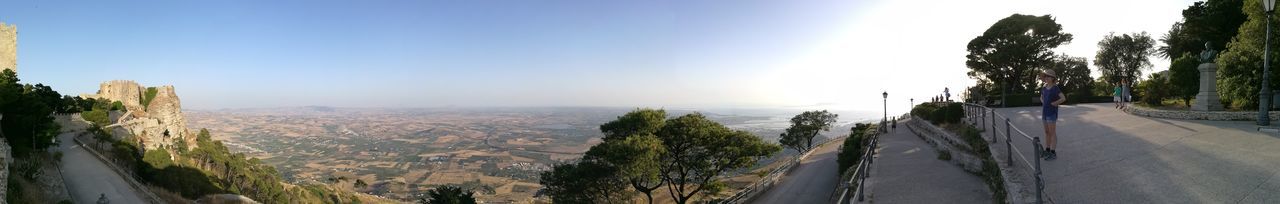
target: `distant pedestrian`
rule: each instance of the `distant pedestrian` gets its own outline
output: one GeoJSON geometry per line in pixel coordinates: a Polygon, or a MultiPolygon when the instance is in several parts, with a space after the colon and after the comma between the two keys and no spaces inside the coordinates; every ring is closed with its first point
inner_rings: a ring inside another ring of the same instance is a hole
{"type": "Polygon", "coordinates": [[[1046,69],[1038,77],[1045,85],[1041,91],[1042,109],[1042,118],[1044,126],[1046,142],[1044,153],[1042,155],[1045,160],[1052,160],[1056,159],[1056,123],[1058,116],[1059,105],[1065,102],[1066,98],[1057,83],[1057,77],[1054,71],[1046,69]]]}
{"type": "Polygon", "coordinates": [[[1127,103],[1132,101],[1132,93],[1130,85],[1131,85],[1129,81],[1127,79],[1123,79],[1121,84],[1122,90],[1122,98],[1124,102],[1123,101],[1122,108],[1124,108],[1127,104],[1127,103]]]}
{"type": "Polygon", "coordinates": [[[1117,109],[1119,109],[1123,108],[1123,98],[1122,83],[1115,83],[1115,86],[1113,90],[1113,100],[1117,109]]]}

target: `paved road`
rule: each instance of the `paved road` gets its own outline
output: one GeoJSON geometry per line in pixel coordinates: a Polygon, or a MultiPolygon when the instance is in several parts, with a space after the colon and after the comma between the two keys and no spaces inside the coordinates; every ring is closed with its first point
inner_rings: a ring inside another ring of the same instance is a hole
{"type": "Polygon", "coordinates": [[[752,203],[783,203],[787,204],[796,203],[828,203],[830,197],[838,182],[837,164],[836,160],[839,146],[843,142],[843,138],[830,144],[820,147],[788,174],[780,180],[778,184],[752,201],[752,203]]]}
{"type": "MultiPolygon", "coordinates": [[[[60,143],[58,148],[64,153],[60,163],[64,179],[70,192],[76,203],[96,203],[101,194],[105,194],[111,203],[146,203],[145,199],[137,194],[122,177],[82,147],[77,145],[73,140],[76,130],[58,135],[60,143]]],[[[64,129],[73,127],[68,127],[64,122],[64,129]]]]}
{"type": "MultiPolygon", "coordinates": [[[[1057,160],[1042,162],[1047,183],[1046,192],[1054,203],[1280,203],[1280,159],[1280,135],[1257,132],[1252,121],[1195,121],[1149,118],[1129,115],[1107,104],[1086,104],[1062,107],[1058,127],[1060,141],[1057,160]]],[[[1033,136],[1043,136],[1043,127],[1038,119],[1040,107],[996,109],[1001,113],[1010,116],[1014,124],[1033,136]]],[[[1032,155],[1030,148],[1023,148],[1025,154],[1032,155]]]]}
{"type": "Polygon", "coordinates": [[[937,159],[936,149],[904,127],[900,127],[889,134],[881,136],[876,158],[870,170],[872,176],[865,182],[868,189],[864,203],[992,203],[990,193],[987,187],[979,177],[966,172],[960,167],[947,161],[937,159]]]}

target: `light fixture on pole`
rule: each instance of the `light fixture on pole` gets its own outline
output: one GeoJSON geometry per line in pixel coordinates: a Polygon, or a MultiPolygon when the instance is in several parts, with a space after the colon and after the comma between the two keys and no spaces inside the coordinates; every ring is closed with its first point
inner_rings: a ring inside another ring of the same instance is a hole
{"type": "Polygon", "coordinates": [[[886,90],[885,92],[882,93],[882,95],[884,99],[883,103],[884,109],[884,120],[887,121],[887,98],[888,94],[886,90]]]}
{"type": "Polygon", "coordinates": [[[1270,53],[1269,49],[1270,27],[1270,22],[1271,14],[1273,13],[1276,0],[1262,0],[1266,21],[1266,28],[1264,40],[1263,66],[1264,70],[1262,79],[1261,90],[1259,95],[1260,99],[1257,125],[1264,126],[1268,126],[1270,122],[1268,113],[1272,102],[1271,99],[1271,90],[1269,86],[1269,78],[1270,73],[1269,68],[1269,57],[1270,53]]]}

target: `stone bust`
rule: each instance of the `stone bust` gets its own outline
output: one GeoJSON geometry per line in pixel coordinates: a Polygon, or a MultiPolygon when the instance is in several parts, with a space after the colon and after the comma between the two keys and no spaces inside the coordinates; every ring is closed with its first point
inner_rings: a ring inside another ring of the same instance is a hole
{"type": "Polygon", "coordinates": [[[1200,62],[1205,63],[1213,63],[1213,61],[1216,57],[1217,51],[1212,49],[1211,42],[1206,42],[1205,44],[1205,48],[1200,54],[1200,62]]]}

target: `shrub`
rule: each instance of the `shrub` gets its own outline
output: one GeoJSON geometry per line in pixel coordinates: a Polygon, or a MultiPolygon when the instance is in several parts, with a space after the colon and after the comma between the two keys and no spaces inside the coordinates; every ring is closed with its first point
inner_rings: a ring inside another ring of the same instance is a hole
{"type": "Polygon", "coordinates": [[[150,102],[154,99],[158,91],[155,87],[148,87],[142,99],[140,100],[144,108],[149,107],[150,102]]]}
{"type": "Polygon", "coordinates": [[[850,136],[843,142],[841,152],[839,152],[837,160],[838,166],[838,171],[843,175],[847,169],[859,162],[859,158],[865,149],[863,148],[866,144],[867,136],[874,134],[875,125],[863,123],[856,124],[851,130],[850,136]]]}
{"type": "Polygon", "coordinates": [[[112,102],[111,110],[115,111],[116,110],[122,110],[120,111],[126,110],[122,103],[123,102],[117,101],[113,101],[115,102],[112,102]]]}
{"type": "Polygon", "coordinates": [[[88,121],[93,123],[93,125],[101,126],[105,126],[111,124],[109,120],[108,112],[102,109],[98,109],[94,109],[89,111],[85,111],[81,113],[82,118],[88,121]]]}
{"type": "Polygon", "coordinates": [[[946,161],[950,161],[952,158],[952,156],[950,152],[945,150],[938,150],[937,152],[938,154],[937,159],[946,161]]]}
{"type": "Polygon", "coordinates": [[[952,102],[944,102],[942,103],[923,103],[918,105],[911,110],[911,114],[937,124],[958,123],[963,117],[964,112],[963,108],[963,104],[952,102]]]}

